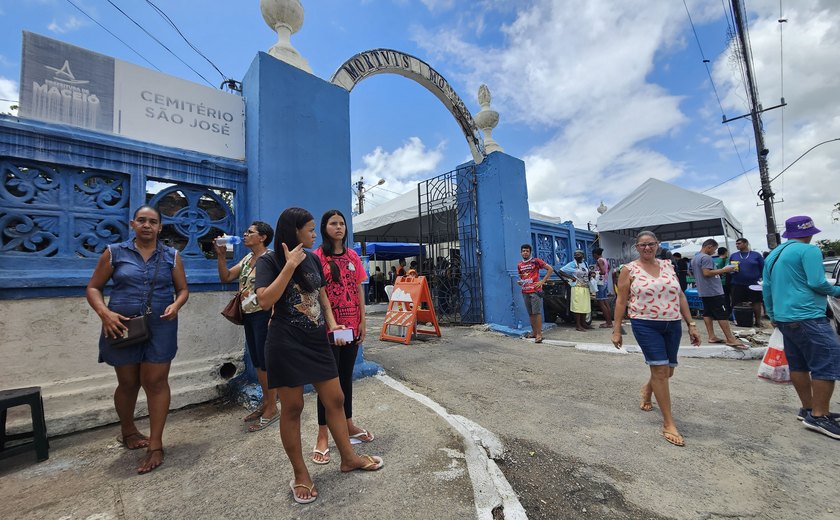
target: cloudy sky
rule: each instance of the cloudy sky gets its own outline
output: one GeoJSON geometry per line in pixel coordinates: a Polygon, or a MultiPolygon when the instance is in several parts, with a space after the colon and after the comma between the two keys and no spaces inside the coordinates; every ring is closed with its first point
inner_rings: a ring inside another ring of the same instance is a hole
{"type": "MultiPolygon", "coordinates": [[[[488,84],[501,121],[493,135],[506,152],[526,162],[531,209],[574,221],[579,228],[596,222],[599,202],[611,207],[650,176],[723,199],[758,250],[766,246],[763,210],[756,193],[760,187],[751,122],[747,118],[723,125],[721,116],[736,117],[749,111],[745,85],[731,44],[732,24],[728,0],[589,0],[585,2],[553,0],[304,0],[306,24],[291,40],[319,77],[328,79],[342,62],[361,50],[383,47],[401,50],[429,62],[448,79],[475,115],[479,108],[475,95],[480,84],[488,84]]],[[[772,177],[814,145],[840,137],[840,2],[829,0],[746,0],[750,39],[759,95],[764,107],[777,106],[783,96],[788,106],[763,114],[772,177]]],[[[358,85],[351,95],[353,177],[371,185],[384,178],[386,183],[371,190],[365,206],[370,208],[412,188],[417,181],[448,171],[469,158],[467,145],[456,123],[438,100],[418,85],[399,76],[377,76],[358,85]]],[[[223,78],[181,39],[144,0],[0,0],[0,99],[16,101],[20,68],[20,31],[29,30],[128,61],[200,83],[206,82],[115,9],[116,4],[216,87],[223,78]],[[91,17],[121,37],[134,52],[94,23],[91,17]]],[[[258,1],[154,1],[227,77],[241,78],[257,52],[268,50],[275,38],[260,16],[258,1]]],[[[818,238],[840,238],[840,223],[831,223],[833,205],[840,201],[840,141],[815,148],[775,181],[777,221],[796,214],[810,214],[825,232],[818,238]]],[[[3,111],[11,101],[0,101],[3,111]]]]}

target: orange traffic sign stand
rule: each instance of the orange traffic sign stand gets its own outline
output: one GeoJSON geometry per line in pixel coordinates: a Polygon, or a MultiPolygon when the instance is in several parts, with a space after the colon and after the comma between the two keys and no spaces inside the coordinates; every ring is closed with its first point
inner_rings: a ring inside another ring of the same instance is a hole
{"type": "Polygon", "coordinates": [[[405,344],[409,344],[413,334],[433,334],[440,337],[441,333],[434,309],[428,285],[425,276],[418,276],[412,269],[407,276],[398,277],[395,282],[380,335],[380,340],[399,342],[405,344]],[[420,328],[417,324],[425,324],[430,322],[434,328],[420,328]]]}

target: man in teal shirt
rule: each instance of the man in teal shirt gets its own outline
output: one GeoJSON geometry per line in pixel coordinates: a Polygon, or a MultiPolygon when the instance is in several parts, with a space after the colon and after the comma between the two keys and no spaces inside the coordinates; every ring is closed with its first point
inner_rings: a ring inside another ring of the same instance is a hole
{"type": "Polygon", "coordinates": [[[840,286],[833,286],[826,280],[820,249],[810,243],[814,234],[820,233],[809,216],[796,216],[788,219],[783,237],[790,240],[775,249],[766,259],[763,274],[763,298],[766,311],[771,321],[783,334],[785,352],[791,372],[791,379],[802,405],[797,418],[804,421],[804,426],[840,441],[840,424],[836,421],[840,415],[828,412],[836,380],[840,379],[840,343],[826,316],[826,296],[840,297],[840,286]]]}

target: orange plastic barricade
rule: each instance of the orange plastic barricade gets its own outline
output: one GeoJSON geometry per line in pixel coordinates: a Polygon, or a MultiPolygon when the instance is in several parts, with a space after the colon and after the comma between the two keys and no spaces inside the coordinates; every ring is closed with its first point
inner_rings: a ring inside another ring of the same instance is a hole
{"type": "Polygon", "coordinates": [[[405,344],[409,344],[413,334],[433,334],[440,337],[441,333],[434,309],[427,282],[425,276],[417,276],[414,271],[410,271],[408,276],[398,277],[395,282],[380,335],[380,340],[399,342],[405,344]],[[433,329],[419,328],[418,323],[429,323],[433,324],[433,329]]]}

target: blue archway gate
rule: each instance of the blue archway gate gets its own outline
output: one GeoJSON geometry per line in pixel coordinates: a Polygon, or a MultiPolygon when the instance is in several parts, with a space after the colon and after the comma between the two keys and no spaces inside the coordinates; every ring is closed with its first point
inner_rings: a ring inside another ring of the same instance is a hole
{"type": "Polygon", "coordinates": [[[423,60],[397,50],[380,48],[361,52],[355,55],[342,64],[330,78],[330,82],[343,88],[350,92],[360,82],[369,77],[380,74],[397,74],[417,82],[438,98],[456,119],[465,137],[476,165],[481,163],[485,156],[484,146],[473,118],[463,101],[444,77],[423,60]]]}
{"type": "Polygon", "coordinates": [[[373,49],[356,54],[339,67],[329,81],[350,92],[362,80],[378,74],[396,74],[417,82],[437,97],[452,114],[462,131],[474,159],[474,163],[418,183],[418,209],[419,225],[417,241],[426,247],[427,257],[418,260],[418,271],[428,278],[438,320],[442,323],[483,323],[478,222],[476,168],[485,158],[483,143],[471,113],[447,80],[429,64],[411,55],[391,49],[373,49]]]}

